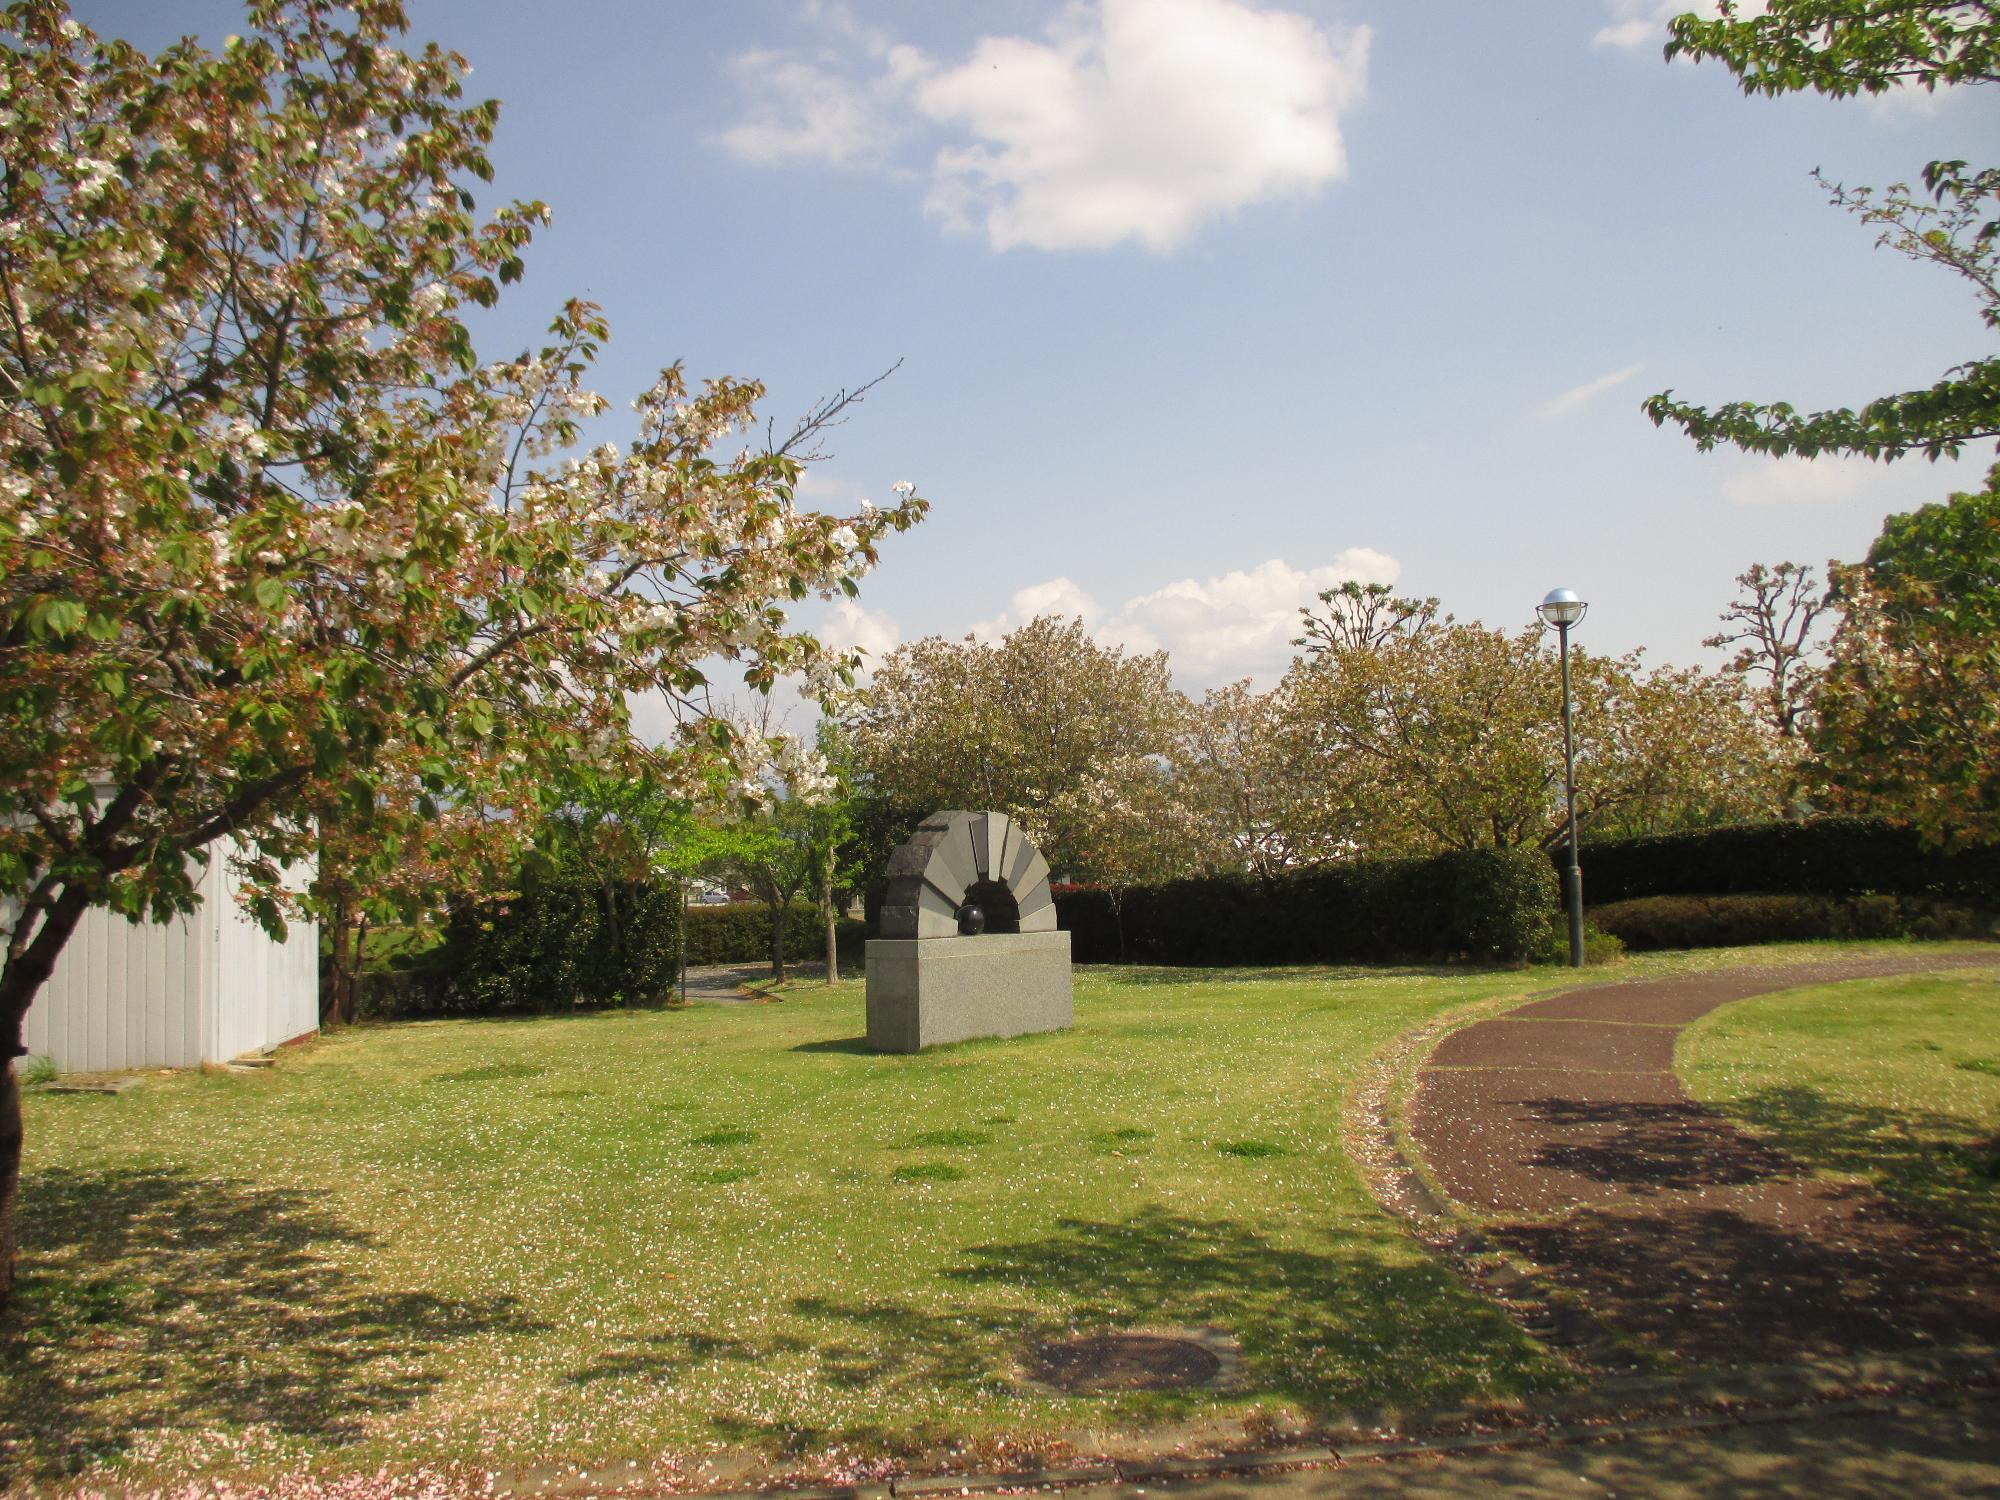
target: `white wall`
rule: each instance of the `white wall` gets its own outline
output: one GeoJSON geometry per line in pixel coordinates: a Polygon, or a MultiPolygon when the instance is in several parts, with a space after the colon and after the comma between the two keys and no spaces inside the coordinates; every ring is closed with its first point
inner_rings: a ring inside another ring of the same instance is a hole
{"type": "MultiPolygon", "coordinates": [[[[273,943],[236,903],[237,881],[219,849],[198,885],[204,904],[194,913],[165,924],[133,923],[100,908],[86,912],[26,1018],[25,1044],[30,1054],[48,1055],[59,1073],[192,1065],[264,1050],[318,1027],[318,930],[313,922],[293,921],[284,944],[273,943]]],[[[295,867],[289,874],[302,883],[312,872],[295,867]]]]}
{"type": "MultiPolygon", "coordinates": [[[[216,1061],[267,1049],[317,1028],[319,1008],[318,933],[316,923],[289,922],[284,944],[274,943],[235,900],[239,883],[224,861],[219,861],[224,898],[205,905],[202,916],[213,912],[215,920],[215,1042],[210,1057],[216,1061]]],[[[287,884],[297,889],[311,878],[311,871],[294,867],[287,872],[287,884]]]]}
{"type": "Polygon", "coordinates": [[[207,1055],[210,977],[214,962],[206,910],[164,925],[132,922],[95,908],[82,917],[50,979],[31,1004],[25,1022],[25,1044],[30,1054],[47,1055],[62,1072],[197,1064],[207,1055]]]}

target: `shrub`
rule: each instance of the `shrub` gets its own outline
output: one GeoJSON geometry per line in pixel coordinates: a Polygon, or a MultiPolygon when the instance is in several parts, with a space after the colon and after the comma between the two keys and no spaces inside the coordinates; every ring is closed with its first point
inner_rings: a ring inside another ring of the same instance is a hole
{"type": "Polygon", "coordinates": [[[1967,907],[1920,897],[1873,895],[1854,897],[1769,893],[1640,897],[1591,908],[1591,921],[1635,951],[1746,945],[1773,942],[1906,937],[1940,938],[1989,936],[1992,924],[1967,907]]]}
{"type": "Polygon", "coordinates": [[[1595,843],[1585,839],[1581,851],[1585,897],[1594,907],[1640,897],[1769,893],[1847,896],[1875,893],[1931,897],[1988,909],[2000,908],[2000,844],[1975,847],[1950,855],[1924,848],[1914,830],[1877,819],[1832,818],[1733,826],[1595,843]]]}
{"type": "Polygon", "coordinates": [[[564,863],[550,870],[523,872],[519,895],[453,904],[440,943],[419,958],[412,970],[423,981],[401,996],[408,1013],[499,1013],[655,1003],[668,998],[678,971],[682,938],[681,905],[674,886],[630,881],[615,886],[616,919],[614,924],[603,888],[580,868],[564,863]]]}
{"type": "Polygon", "coordinates": [[[1540,951],[1557,905],[1557,883],[1549,862],[1538,849],[1462,851],[1429,858],[1349,862],[1289,871],[1269,880],[1238,873],[1128,889],[1119,896],[1094,888],[1055,887],[1059,925],[1072,934],[1072,953],[1077,962],[1140,962],[1195,966],[1352,962],[1462,958],[1519,962],[1540,951]]]}
{"type": "MultiPolygon", "coordinates": [[[[721,907],[693,907],[686,911],[687,962],[697,965],[766,962],[770,955],[771,922],[768,908],[761,904],[734,904],[721,907]]],[[[809,904],[795,903],[786,912],[786,951],[788,960],[817,960],[823,956],[824,935],[818,911],[809,904]]],[[[855,957],[866,938],[864,923],[843,919],[836,923],[836,945],[843,963],[855,957]]]]}
{"type": "MultiPolygon", "coordinates": [[[[1603,930],[1590,918],[1584,924],[1584,946],[1583,961],[1585,966],[1596,966],[1614,963],[1623,957],[1628,945],[1616,935],[1603,930]]],[[[1549,933],[1537,955],[1539,962],[1566,966],[1570,959],[1569,935],[1565,916],[1558,915],[1551,925],[1549,933]]]]}
{"type": "Polygon", "coordinates": [[[1537,954],[1555,927],[1561,889],[1553,867],[1533,850],[1475,850],[1451,858],[1452,893],[1450,910],[1455,917],[1466,952],[1475,957],[1516,961],[1537,954]]]}
{"type": "MultiPolygon", "coordinates": [[[[437,946],[398,960],[396,969],[358,976],[357,1012],[374,1020],[428,1015],[515,1013],[661,1003],[675,996],[684,941],[690,964],[765,962],[769,956],[769,915],[762,906],[682,909],[676,885],[639,882],[618,886],[620,946],[614,951],[600,887],[580,871],[565,868],[538,877],[525,875],[519,896],[453,904],[437,946]]],[[[823,933],[813,907],[795,904],[787,914],[787,955],[810,961],[822,955],[823,933]]],[[[866,936],[861,922],[841,920],[835,935],[843,963],[857,955],[866,936]]]]}

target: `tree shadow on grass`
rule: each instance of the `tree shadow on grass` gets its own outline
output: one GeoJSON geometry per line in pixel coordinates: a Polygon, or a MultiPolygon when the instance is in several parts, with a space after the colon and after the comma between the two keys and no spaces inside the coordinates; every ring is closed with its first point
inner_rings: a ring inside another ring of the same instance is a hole
{"type": "Polygon", "coordinates": [[[1863,1177],[1901,1205],[1925,1217],[1967,1229],[2000,1246],[2000,1137],[1970,1138],[1966,1120],[1917,1108],[1885,1108],[1832,1100],[1810,1087],[1767,1088],[1724,1107],[1727,1116],[1772,1138],[1799,1161],[1817,1169],[1863,1177]]]}
{"type": "MultiPolygon", "coordinates": [[[[1425,1403],[1463,1398],[1491,1383],[1520,1385],[1536,1361],[1531,1347],[1496,1310],[1470,1297],[1435,1262],[1328,1235],[1308,1244],[1281,1244],[1262,1231],[1232,1219],[1193,1217],[1154,1205],[1121,1222],[1063,1218],[1047,1236],[1031,1241],[968,1247],[965,1263],[942,1271],[947,1280],[970,1286],[1016,1287],[1068,1305],[1063,1332],[1150,1327],[1220,1327],[1237,1336],[1243,1352],[1241,1390],[1245,1395],[1287,1399],[1318,1413],[1363,1405],[1425,1403]]],[[[1209,1397],[1195,1390],[1164,1390],[1138,1397],[1149,1415],[1169,1416],[1209,1397]]]]}
{"type": "Polygon", "coordinates": [[[606,1380],[623,1380],[635,1377],[664,1381],[704,1364],[722,1362],[752,1366],[770,1357],[775,1352],[805,1347],[800,1341],[786,1338],[758,1342],[697,1332],[671,1332],[647,1336],[603,1352],[597,1359],[563,1377],[566,1384],[584,1385],[606,1380]]]}
{"type": "MultiPolygon", "coordinates": [[[[810,1296],[793,1299],[789,1310],[802,1319],[841,1330],[829,1337],[783,1334],[754,1341],[687,1331],[652,1335],[611,1350],[565,1378],[571,1385],[636,1379],[673,1384],[700,1368],[726,1362],[750,1374],[777,1361],[809,1356],[816,1379],[837,1390],[871,1393],[870,1409],[885,1415],[833,1426],[750,1418],[728,1408],[710,1412],[708,1420],[715,1437],[780,1458],[795,1458],[836,1446],[907,1457],[955,1436],[949,1428],[911,1416],[896,1394],[938,1390],[1003,1398],[1012,1392],[1007,1357],[1036,1320],[1022,1308],[959,1313],[927,1311],[899,1302],[810,1296]]],[[[742,1408],[765,1404],[748,1398],[742,1408]]]]}
{"type": "Polygon", "coordinates": [[[1217,1327],[1237,1336],[1244,1357],[1236,1380],[1225,1391],[1179,1388],[1077,1397],[1077,1422],[1136,1424],[1170,1421],[1227,1401],[1292,1400],[1309,1413],[1466,1399],[1495,1386],[1518,1389],[1552,1378],[1526,1339],[1496,1310],[1471,1296],[1435,1264],[1404,1249],[1325,1237],[1313,1249],[1284,1245],[1236,1220],[1176,1214],[1155,1206],[1124,1220],[1063,1219],[1037,1240],[968,1246],[935,1273],[945,1286],[908,1299],[848,1298],[833,1292],[794,1299],[795,1332],[754,1342],[674,1334],[638,1342],[574,1373],[572,1381],[644,1378],[671,1384],[698,1365],[720,1358],[744,1368],[743,1399],[723,1403],[707,1418],[718,1439],[789,1458],[837,1448],[877,1455],[912,1455],[975,1436],[932,1414],[940,1403],[980,1410],[1004,1425],[1010,1402],[1038,1411],[1050,1396],[1024,1384],[1023,1373],[1037,1344],[1110,1329],[1217,1327]],[[767,1402],[756,1399],[757,1365],[808,1361],[817,1382],[868,1397],[864,1416],[822,1425],[744,1415],[767,1402]]]}
{"type": "Polygon", "coordinates": [[[449,1301],[424,1292],[378,1291],[318,1255],[320,1248],[373,1246],[377,1241],[326,1212],[319,1194],[150,1169],[112,1173],[50,1170],[22,1179],[20,1294],[0,1322],[0,1484],[47,1482],[129,1451],[144,1437],[168,1429],[257,1429],[334,1444],[358,1438],[369,1414],[408,1407],[436,1385],[423,1366],[426,1352],[483,1334],[535,1332],[509,1297],[449,1301]]]}

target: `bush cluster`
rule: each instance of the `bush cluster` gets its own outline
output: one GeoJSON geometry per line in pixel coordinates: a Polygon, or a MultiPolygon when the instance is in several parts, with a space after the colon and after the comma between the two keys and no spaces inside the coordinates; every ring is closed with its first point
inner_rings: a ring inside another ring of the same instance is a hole
{"type": "Polygon", "coordinates": [[[1887,894],[1839,896],[1787,893],[1643,896],[1591,908],[1591,923],[1632,950],[1718,947],[1789,941],[1840,940],[1910,937],[1932,939],[1990,936],[1993,924],[1969,908],[1928,897],[1887,894]]]}
{"type": "MultiPolygon", "coordinates": [[[[1600,928],[1593,919],[1585,922],[1583,934],[1584,943],[1583,962],[1585,966],[1598,966],[1616,963],[1623,957],[1627,946],[1619,937],[1600,928]]],[[[1571,955],[1566,915],[1559,915],[1553,921],[1548,935],[1539,951],[1533,956],[1536,962],[1562,966],[1569,966],[1571,955]]]]}
{"type": "MultiPolygon", "coordinates": [[[[1591,907],[1651,896],[1762,894],[1849,896],[1877,893],[1935,898],[1987,909],[2000,908],[2000,844],[1975,847],[1950,856],[1924,848],[1914,830],[1875,818],[1829,818],[1731,826],[1595,843],[1586,838],[1581,849],[1584,896],[1591,907]]],[[[1563,864],[1563,852],[1556,850],[1553,863],[1563,864]]]]}
{"type": "Polygon", "coordinates": [[[601,886],[583,871],[566,863],[550,870],[525,872],[517,896],[454,903],[449,912],[440,944],[423,954],[411,971],[416,983],[401,988],[396,1000],[403,1014],[498,1014],[657,1003],[669,998],[678,974],[682,936],[681,906],[675,886],[629,881],[618,886],[615,930],[601,886]]]}
{"type": "Polygon", "coordinates": [[[1073,958],[1082,963],[1127,962],[1195,966],[1370,962],[1467,958],[1508,962],[1527,960],[1542,950],[1558,909],[1558,885],[1552,865],[1539,849],[1461,851],[1429,858],[1360,861],[1285,872],[1271,879],[1235,874],[1181,880],[1129,889],[1120,898],[1096,888],[1062,887],[1055,892],[1059,924],[1071,933],[1073,958]]]}
{"type": "MultiPolygon", "coordinates": [[[[768,908],[761,904],[735,904],[727,906],[689,908],[686,913],[686,939],[689,964],[730,964],[768,961],[770,954],[771,920],[768,908]]],[[[823,957],[824,935],[817,909],[807,903],[792,903],[786,914],[786,951],[788,960],[814,960],[823,957]]],[[[843,919],[836,925],[836,944],[843,961],[858,952],[865,937],[864,923],[843,919]]]]}

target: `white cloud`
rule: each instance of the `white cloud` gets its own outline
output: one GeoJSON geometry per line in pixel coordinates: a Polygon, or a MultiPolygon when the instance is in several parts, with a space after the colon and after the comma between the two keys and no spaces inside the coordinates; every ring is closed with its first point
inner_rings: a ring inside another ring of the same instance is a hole
{"type": "MultiPolygon", "coordinates": [[[[1712,17],[1719,13],[1714,0],[1696,4],[1691,0],[1606,0],[1612,20],[1593,35],[1593,46],[1630,50],[1651,44],[1664,46],[1667,37],[1666,22],[1674,16],[1692,11],[1712,17]]],[[[1765,8],[1761,0],[1740,0],[1736,10],[1744,18],[1761,14],[1765,8]]]]}
{"type": "Polygon", "coordinates": [[[658,690],[650,690],[643,693],[627,694],[626,703],[634,736],[645,744],[661,744],[673,740],[678,730],[678,715],[666,696],[658,690]]]}
{"type": "Polygon", "coordinates": [[[759,165],[786,165],[807,161],[845,167],[876,156],[894,137],[897,131],[880,98],[866,81],[851,75],[837,58],[813,60],[766,50],[754,50],[735,57],[730,67],[753,102],[746,117],[720,134],[720,143],[740,158],[759,165]]]}
{"type": "Polygon", "coordinates": [[[860,481],[828,471],[823,464],[815,464],[806,468],[795,483],[795,496],[815,507],[850,512],[856,510],[868,493],[860,481]]]}
{"type": "Polygon", "coordinates": [[[1304,16],[1221,0],[1102,0],[1094,13],[1073,9],[1043,42],[1016,37],[986,37],[962,64],[925,77],[916,88],[916,106],[933,121],[963,127],[974,143],[939,152],[928,210],[952,228],[982,228],[992,248],[1103,249],[1134,240],[1159,253],[1173,249],[1205,222],[1264,200],[1307,194],[1347,174],[1339,113],[1361,102],[1370,34],[1364,27],[1328,34],[1304,16]]]}
{"type": "Polygon", "coordinates": [[[950,136],[930,161],[926,211],[952,229],[983,233],[993,249],[1101,250],[1133,241],[1159,253],[1170,252],[1207,223],[1264,201],[1309,195],[1348,172],[1339,116],[1364,97],[1370,33],[1367,27],[1321,27],[1305,15],[1228,0],[1099,0],[1070,5],[1041,37],[987,36],[961,62],[938,60],[859,25],[842,6],[811,6],[801,20],[817,24],[827,44],[814,53],[758,51],[738,57],[735,66],[753,105],[719,140],[734,153],[757,164],[870,162],[900,134],[925,125],[950,136]]]}
{"type": "Polygon", "coordinates": [[[1600,29],[1593,37],[1593,46],[1608,46],[1623,49],[1634,49],[1656,39],[1660,34],[1660,29],[1655,19],[1649,16],[1633,18],[1615,22],[1600,29]]]}
{"type": "Polygon", "coordinates": [[[1839,504],[1855,497],[1869,484],[1872,469],[1878,472],[1880,467],[1863,458],[1824,455],[1809,459],[1790,457],[1748,460],[1722,483],[1722,493],[1731,503],[1744,507],[1814,506],[1839,504]]]}
{"type": "Polygon", "coordinates": [[[863,676],[869,666],[893,649],[900,642],[900,632],[894,619],[885,612],[869,610],[855,601],[844,597],[833,602],[823,622],[813,632],[825,645],[838,649],[857,648],[864,652],[863,676]]]}
{"type": "Polygon", "coordinates": [[[1280,559],[1204,579],[1183,578],[1133,598],[1110,612],[1069,578],[1057,578],[1017,592],[1003,615],[976,626],[973,633],[988,641],[1040,615],[1080,616],[1095,639],[1136,652],[1168,651],[1177,682],[1184,689],[1195,690],[1248,676],[1266,685],[1282,673],[1292,654],[1291,640],[1299,633],[1299,609],[1312,603],[1319,592],[1348,581],[1394,584],[1402,569],[1395,559],[1374,549],[1347,548],[1330,564],[1302,570],[1280,559]]]}
{"type": "Polygon", "coordinates": [[[992,641],[1039,616],[1054,615],[1063,618],[1081,618],[1086,627],[1094,627],[1103,617],[1103,609],[1092,596],[1067,577],[1060,577],[1016,591],[1008,607],[1000,615],[973,624],[970,633],[983,641],[992,641]]]}
{"type": "Polygon", "coordinates": [[[1540,416],[1545,419],[1559,418],[1583,406],[1597,396],[1626,382],[1645,368],[1645,362],[1637,362],[1566,390],[1543,405],[1540,410],[1540,416]]]}
{"type": "Polygon", "coordinates": [[[1944,84],[1934,90],[1926,89],[1910,80],[1898,80],[1882,93],[1864,95],[1869,110],[1878,123],[1893,124],[1912,118],[1928,118],[1941,114],[1947,107],[1971,93],[1971,85],[1944,84]]]}

